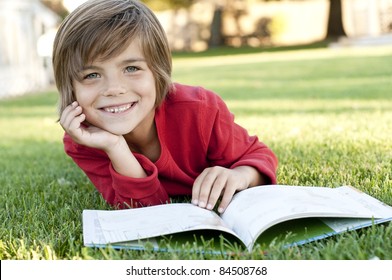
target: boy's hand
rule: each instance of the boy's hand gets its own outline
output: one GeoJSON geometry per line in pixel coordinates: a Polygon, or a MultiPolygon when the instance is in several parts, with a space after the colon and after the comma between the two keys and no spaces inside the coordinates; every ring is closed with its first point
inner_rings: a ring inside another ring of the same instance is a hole
{"type": "Polygon", "coordinates": [[[192,191],[192,203],[206,209],[212,210],[220,196],[222,196],[221,202],[218,208],[218,212],[223,213],[226,208],[227,207],[236,191],[247,189],[249,186],[259,184],[261,175],[254,168],[247,166],[240,166],[233,169],[223,168],[225,167],[216,166],[215,167],[207,168],[197,177],[194,183],[192,191]]]}
{"type": "Polygon", "coordinates": [[[111,161],[113,167],[118,173],[128,177],[139,178],[147,177],[145,171],[129,149],[128,145],[122,135],[116,135],[92,125],[85,124],[86,117],[82,112],[81,105],[80,107],[76,101],[66,107],[61,115],[60,123],[64,130],[71,136],[73,140],[79,144],[94,148],[100,149],[106,152],[111,161]]]}
{"type": "Polygon", "coordinates": [[[89,124],[85,123],[86,117],[82,111],[82,107],[78,105],[77,100],[70,105],[66,107],[61,115],[60,120],[60,125],[62,126],[66,133],[70,135],[74,141],[78,143],[89,147],[96,148],[106,151],[111,147],[115,146],[121,139],[122,136],[116,135],[89,124]]]}

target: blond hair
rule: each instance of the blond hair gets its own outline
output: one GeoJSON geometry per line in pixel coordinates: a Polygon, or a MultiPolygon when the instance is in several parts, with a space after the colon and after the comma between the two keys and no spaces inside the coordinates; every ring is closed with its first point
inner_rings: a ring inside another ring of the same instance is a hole
{"type": "Polygon", "coordinates": [[[155,105],[159,106],[164,99],[172,84],[171,81],[172,61],[170,49],[165,32],[154,14],[147,6],[136,0],[89,0],[80,6],[63,21],[56,35],[53,50],[53,65],[55,81],[60,94],[59,113],[61,114],[64,108],[76,100],[73,90],[73,81],[80,79],[80,70],[88,63],[98,58],[103,60],[111,58],[121,53],[135,39],[139,40],[141,49],[148,65],[154,76],[157,95],[155,105]]]}

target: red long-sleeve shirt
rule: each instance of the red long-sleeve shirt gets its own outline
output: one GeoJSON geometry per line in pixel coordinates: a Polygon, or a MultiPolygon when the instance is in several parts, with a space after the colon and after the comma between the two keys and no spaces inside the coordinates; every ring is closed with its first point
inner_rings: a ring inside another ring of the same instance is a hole
{"type": "Polygon", "coordinates": [[[220,97],[214,93],[199,87],[194,87],[176,84],[176,90],[170,93],[160,107],[156,109],[155,120],[158,135],[161,146],[161,154],[157,162],[152,162],[141,154],[134,154],[147,174],[146,178],[132,178],[121,175],[114,170],[106,153],[100,150],[80,145],[74,142],[68,134],[64,135],[64,146],[66,152],[86,174],[108,203],[122,207],[126,204],[135,207],[160,204],[169,202],[169,197],[180,195],[191,195],[194,180],[205,168],[213,166],[221,166],[229,168],[245,165],[252,166],[261,172],[272,184],[276,183],[277,158],[272,151],[255,136],[249,136],[246,130],[234,122],[234,117],[220,97]]]}

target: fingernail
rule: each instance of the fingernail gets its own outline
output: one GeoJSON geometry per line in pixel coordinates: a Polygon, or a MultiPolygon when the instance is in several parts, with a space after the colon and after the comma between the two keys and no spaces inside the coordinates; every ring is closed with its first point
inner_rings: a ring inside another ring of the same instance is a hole
{"type": "Polygon", "coordinates": [[[199,200],[195,199],[193,201],[192,199],[192,204],[197,205],[198,205],[198,201],[199,200]]]}
{"type": "Polygon", "coordinates": [[[212,204],[208,204],[206,208],[209,210],[212,210],[213,209],[213,205],[212,204]]]}
{"type": "Polygon", "coordinates": [[[199,202],[198,206],[202,208],[204,208],[206,205],[206,203],[202,201],[200,202],[199,202]]]}
{"type": "Polygon", "coordinates": [[[219,206],[218,211],[219,213],[223,213],[224,212],[224,208],[220,207],[219,206]]]}

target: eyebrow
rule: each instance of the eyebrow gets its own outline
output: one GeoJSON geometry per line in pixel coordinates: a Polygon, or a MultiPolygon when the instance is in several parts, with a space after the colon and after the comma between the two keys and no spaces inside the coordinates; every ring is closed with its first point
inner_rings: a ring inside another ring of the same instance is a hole
{"type": "MultiPolygon", "coordinates": [[[[145,58],[137,57],[135,58],[131,58],[124,60],[119,63],[119,65],[130,64],[128,63],[142,62],[146,62],[145,58]]],[[[86,65],[82,67],[81,71],[92,70],[101,70],[102,68],[98,66],[92,65],[86,65]]]]}
{"type": "Polygon", "coordinates": [[[101,68],[97,66],[91,65],[85,65],[87,66],[83,66],[81,70],[82,73],[82,71],[91,70],[100,70],[101,68]]]}
{"type": "Polygon", "coordinates": [[[143,58],[129,58],[131,59],[127,59],[121,62],[123,63],[120,64],[124,64],[138,62],[145,62],[147,61],[143,58]]]}

